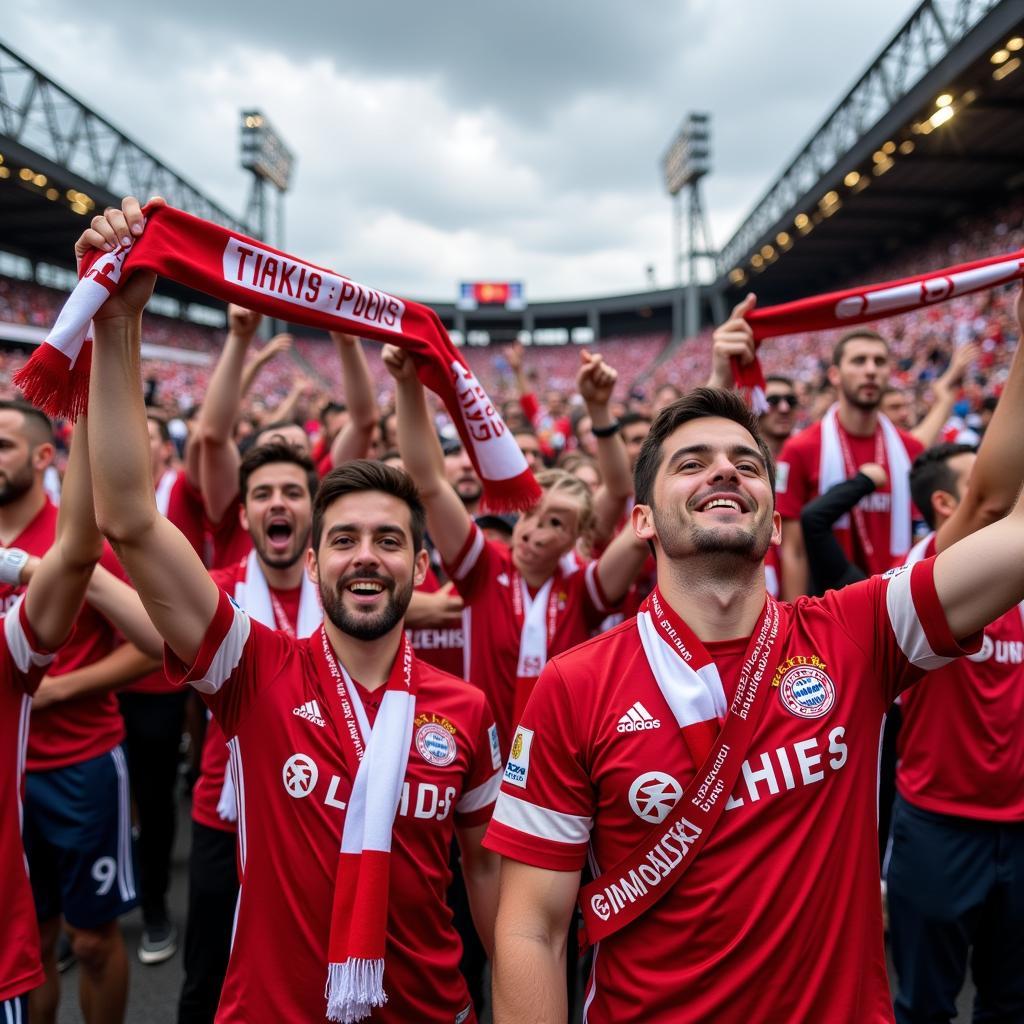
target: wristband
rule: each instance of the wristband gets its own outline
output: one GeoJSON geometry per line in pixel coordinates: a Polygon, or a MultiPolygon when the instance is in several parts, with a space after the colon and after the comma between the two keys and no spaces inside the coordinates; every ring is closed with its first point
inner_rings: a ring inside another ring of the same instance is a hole
{"type": "Polygon", "coordinates": [[[620,431],[621,427],[620,421],[616,420],[605,427],[591,427],[591,431],[596,438],[602,439],[612,437],[620,431]]]}
{"type": "Polygon", "coordinates": [[[0,548],[0,583],[16,587],[21,585],[21,573],[28,561],[30,556],[24,550],[16,548],[0,548]]]}

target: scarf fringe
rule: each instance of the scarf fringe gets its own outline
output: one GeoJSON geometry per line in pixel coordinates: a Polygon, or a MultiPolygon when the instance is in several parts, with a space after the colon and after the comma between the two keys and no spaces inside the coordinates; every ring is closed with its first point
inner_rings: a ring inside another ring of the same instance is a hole
{"type": "Polygon", "coordinates": [[[42,343],[33,353],[25,365],[12,376],[12,381],[30,403],[51,417],[74,421],[87,411],[91,360],[92,339],[86,339],[72,366],[68,357],[53,345],[42,343]]]}
{"type": "Polygon", "coordinates": [[[341,1024],[355,1024],[369,1016],[373,1008],[382,1006],[388,1001],[383,986],[384,959],[350,958],[343,963],[330,963],[325,993],[327,1000],[327,1020],[341,1024]]]}
{"type": "Polygon", "coordinates": [[[533,507],[541,500],[542,492],[531,471],[527,470],[517,476],[503,480],[483,480],[484,492],[482,505],[487,511],[500,512],[524,511],[533,507]]]}

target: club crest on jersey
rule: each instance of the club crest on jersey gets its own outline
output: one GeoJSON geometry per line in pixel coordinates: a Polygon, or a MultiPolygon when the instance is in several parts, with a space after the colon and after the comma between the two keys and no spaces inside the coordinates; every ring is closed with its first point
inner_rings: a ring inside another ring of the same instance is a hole
{"type": "Polygon", "coordinates": [[[286,790],[291,797],[298,799],[308,796],[316,787],[319,771],[316,763],[308,755],[297,753],[288,758],[282,769],[282,779],[286,790]]]}
{"type": "Polygon", "coordinates": [[[439,724],[433,722],[429,722],[420,726],[415,735],[415,746],[421,757],[430,764],[440,767],[445,767],[455,760],[457,753],[456,741],[449,731],[439,724]]]}
{"type": "Polygon", "coordinates": [[[802,719],[820,719],[829,713],[834,705],[836,693],[835,684],[827,672],[825,663],[816,656],[807,657],[797,656],[786,660],[777,671],[772,685],[779,689],[781,704],[793,715],[802,719]]]}
{"type": "Polygon", "coordinates": [[[534,734],[533,730],[518,726],[511,747],[510,756],[505,768],[504,781],[509,784],[521,788],[526,788],[528,778],[530,754],[534,734]]]}

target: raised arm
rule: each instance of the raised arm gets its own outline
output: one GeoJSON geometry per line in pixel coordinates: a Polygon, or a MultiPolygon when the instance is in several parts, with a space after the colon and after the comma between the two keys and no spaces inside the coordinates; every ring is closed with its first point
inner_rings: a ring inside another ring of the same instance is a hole
{"type": "MultiPolygon", "coordinates": [[[[94,320],[94,339],[90,389],[90,450],[97,523],[109,540],[131,577],[150,619],[175,653],[187,664],[194,660],[218,605],[219,592],[186,538],[157,510],[149,466],[148,438],[143,401],[140,366],[141,313],[151,293],[155,278],[151,273],[138,271],[106,302],[94,320]]],[[[112,209],[89,230],[108,242],[127,229],[139,233],[144,220],[137,200],[125,199],[122,211],[112,209]]],[[[79,244],[97,244],[87,231],[79,244]]]]}
{"type": "Polygon", "coordinates": [[[977,530],[1006,516],[1015,503],[1024,479],[1024,356],[1024,290],[1017,300],[1017,314],[1020,331],[1018,343],[1004,389],[978,451],[967,490],[949,520],[939,529],[936,540],[937,551],[941,551],[977,530]]]}
{"type": "Polygon", "coordinates": [[[219,523],[236,497],[238,490],[239,453],[231,435],[238,415],[242,396],[242,377],[248,350],[262,319],[262,315],[231,304],[228,308],[229,330],[225,343],[213,373],[199,415],[198,428],[200,484],[206,512],[212,522],[219,523]]]}
{"type": "Polygon", "coordinates": [[[416,375],[412,359],[406,351],[387,344],[383,351],[383,363],[395,379],[398,441],[404,467],[416,485],[426,509],[430,536],[445,562],[452,563],[463,548],[473,525],[471,519],[458,495],[445,476],[443,454],[428,410],[424,388],[416,375]]]}
{"type": "Polygon", "coordinates": [[[500,881],[498,911],[495,929],[495,955],[493,965],[493,1024],[518,1024],[522,1022],[563,1022],[567,1020],[565,957],[569,926],[580,883],[580,872],[560,872],[538,868],[503,858],[500,881]]]}
{"type": "MultiPolygon", "coordinates": [[[[278,355],[291,351],[293,339],[289,333],[282,333],[275,336],[254,354],[252,358],[246,363],[241,373],[239,391],[239,399],[245,398],[264,367],[278,355]]],[[[255,317],[259,314],[248,314],[255,317]]],[[[237,418],[237,409],[234,414],[237,418]]]]}
{"type": "Polygon", "coordinates": [[[74,432],[68,466],[64,481],[55,542],[39,563],[28,585],[25,600],[28,620],[41,646],[51,650],[58,648],[68,636],[80,609],[93,569],[103,551],[103,540],[94,518],[86,421],[81,418],[74,432]]]}
{"type": "Polygon", "coordinates": [[[955,350],[947,369],[935,382],[933,389],[933,402],[927,414],[910,433],[926,447],[930,447],[938,440],[941,430],[951,414],[956,401],[956,393],[970,364],[978,356],[979,348],[972,342],[955,350]]]}
{"type": "Polygon", "coordinates": [[[577,390],[583,398],[594,430],[597,444],[597,458],[603,482],[594,497],[595,525],[594,538],[600,545],[606,543],[625,512],[628,499],[633,495],[633,481],[627,452],[610,411],[610,402],[618,376],[617,371],[606,363],[602,357],[583,350],[581,354],[581,365],[576,378],[577,390]],[[599,433],[613,428],[613,432],[604,436],[599,433]]]}
{"type": "Polygon", "coordinates": [[[355,336],[338,332],[331,332],[331,337],[337,349],[341,363],[344,393],[349,415],[348,421],[333,441],[330,452],[332,466],[338,466],[349,460],[365,458],[369,452],[380,413],[376,399],[372,377],[361,343],[355,336]]]}
{"type": "Polygon", "coordinates": [[[712,368],[706,386],[727,390],[731,389],[734,383],[731,365],[731,358],[738,358],[743,365],[752,362],[755,356],[754,341],[752,331],[745,319],[745,314],[754,307],[756,300],[753,295],[749,295],[735,306],[726,322],[715,329],[712,336],[712,368]]]}

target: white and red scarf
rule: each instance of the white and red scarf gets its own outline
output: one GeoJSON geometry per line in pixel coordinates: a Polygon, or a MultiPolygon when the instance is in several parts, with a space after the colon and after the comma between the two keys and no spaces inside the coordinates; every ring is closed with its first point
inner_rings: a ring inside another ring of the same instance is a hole
{"type": "MultiPolygon", "coordinates": [[[[1012,281],[1024,277],[1024,251],[984,259],[894,281],[838,291],[752,311],[745,318],[753,330],[756,350],[765,338],[851,326],[899,314],[1012,281]]],[[[767,412],[764,374],[757,356],[751,363],[742,366],[736,357],[731,361],[735,386],[745,393],[755,412],[767,412]]]]}
{"type": "Polygon", "coordinates": [[[672,888],[695,861],[722,814],[735,785],[767,701],[768,692],[780,660],[786,610],[767,594],[764,608],[748,642],[731,703],[727,703],[719,670],[702,642],[656,588],[642,604],[636,620],[640,641],[653,677],[676,722],[694,767],[694,773],[675,806],[616,866],[606,870],[581,890],[579,903],[583,919],[582,942],[595,943],[625,927],[653,907],[672,888]]]}
{"type": "Polygon", "coordinates": [[[413,732],[419,671],[411,644],[404,632],[372,729],[353,681],[331,647],[325,629],[321,629],[322,657],[317,658],[325,688],[337,691],[342,717],[339,739],[353,782],[345,814],[332,908],[325,993],[328,1020],[349,1024],[361,1020],[387,1001],[384,978],[392,832],[404,782],[413,732]]]}
{"type": "Polygon", "coordinates": [[[543,584],[532,598],[525,580],[516,569],[511,573],[511,589],[513,605],[513,619],[519,631],[520,638],[513,706],[513,722],[519,721],[528,699],[549,657],[549,652],[557,629],[560,604],[565,601],[561,587],[563,575],[561,567],[543,584]]]}
{"type": "Polygon", "coordinates": [[[91,319],[134,270],[145,269],[228,302],[233,302],[284,321],[327,330],[347,332],[383,343],[391,343],[410,351],[420,380],[442,398],[483,483],[485,504],[496,510],[531,507],[541,497],[539,488],[508,428],[432,309],[364,285],[172,207],[146,207],[147,223],[140,237],[108,254],[94,249],[81,265],[81,279],[62,309],[52,330],[14,380],[31,402],[51,415],[75,419],[87,405],[91,319]]]}
{"type": "MultiPolygon", "coordinates": [[[[873,460],[885,468],[888,476],[891,496],[890,515],[890,556],[895,559],[902,558],[911,546],[912,513],[909,480],[911,461],[898,430],[884,414],[879,414],[875,434],[876,451],[873,460]]],[[[834,404],[823,417],[821,424],[821,449],[819,467],[819,494],[823,494],[833,486],[854,475],[858,469],[849,450],[849,445],[838,419],[838,404],[834,404]]],[[[873,545],[863,510],[855,506],[853,510],[836,521],[835,526],[842,529],[849,529],[851,517],[864,554],[869,560],[873,560],[873,545]]]]}
{"type": "MultiPolygon", "coordinates": [[[[322,625],[323,615],[318,589],[309,578],[307,573],[303,573],[301,587],[296,629],[292,625],[281,603],[270,590],[255,550],[251,550],[245,561],[244,576],[235,583],[234,602],[254,620],[271,629],[275,629],[291,637],[305,638],[310,636],[322,625]]],[[[216,810],[219,817],[226,822],[236,822],[238,818],[237,799],[230,759],[226,763],[223,783],[216,810]]]]}

